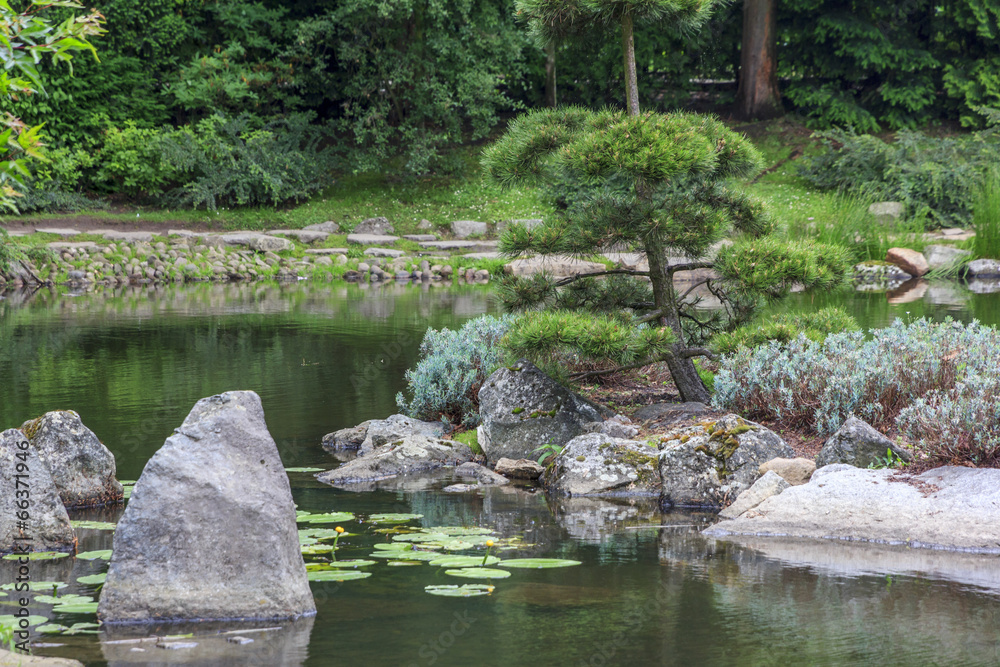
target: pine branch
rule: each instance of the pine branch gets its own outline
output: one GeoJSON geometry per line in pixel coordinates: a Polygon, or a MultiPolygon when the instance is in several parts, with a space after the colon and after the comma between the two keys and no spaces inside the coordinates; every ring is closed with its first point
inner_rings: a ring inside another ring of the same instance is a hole
{"type": "Polygon", "coordinates": [[[599,272],[594,272],[582,274],[578,274],[566,277],[554,283],[557,287],[564,286],[585,278],[589,278],[610,275],[627,275],[648,276],[650,272],[627,269],[615,269],[599,272]]]}

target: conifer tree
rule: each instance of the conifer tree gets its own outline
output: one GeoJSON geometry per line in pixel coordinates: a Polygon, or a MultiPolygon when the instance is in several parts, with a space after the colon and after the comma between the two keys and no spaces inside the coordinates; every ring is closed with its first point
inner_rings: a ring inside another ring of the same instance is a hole
{"type": "Polygon", "coordinates": [[[676,26],[696,26],[712,3],[706,0],[520,0],[518,7],[534,32],[544,38],[572,35],[614,22],[622,24],[627,76],[627,113],[613,110],[591,111],[574,107],[529,111],[511,123],[504,137],[484,151],[483,164],[489,175],[508,188],[525,183],[543,185],[562,214],[538,228],[511,227],[501,236],[500,249],[507,255],[537,254],[589,256],[617,247],[646,253],[648,272],[621,267],[557,281],[545,276],[510,279],[501,284],[500,294],[508,309],[532,311],[513,328],[507,340],[514,350],[538,358],[556,351],[570,351],[588,358],[610,360],[625,369],[664,360],[684,401],[707,401],[710,397],[692,361],[695,356],[713,356],[707,344],[714,334],[742,325],[763,301],[782,297],[794,286],[830,288],[844,280],[849,260],[843,249],[810,243],[785,244],[770,237],[772,224],[762,204],[731,184],[759,172],[762,157],[749,141],[709,115],[638,112],[630,29],[636,19],[670,21],[676,26]],[[723,303],[724,309],[709,313],[697,310],[689,294],[702,284],[723,303]],[[679,294],[673,282],[676,272],[713,268],[718,277],[701,279],[679,294]],[[734,241],[708,260],[705,255],[714,244],[727,237],[734,241]],[[684,262],[669,264],[667,254],[686,256],[684,262]]]}

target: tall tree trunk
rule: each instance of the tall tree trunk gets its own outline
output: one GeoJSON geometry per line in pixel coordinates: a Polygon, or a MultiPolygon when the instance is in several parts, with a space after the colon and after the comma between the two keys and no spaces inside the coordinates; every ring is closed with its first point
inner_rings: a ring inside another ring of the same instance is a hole
{"type": "Polygon", "coordinates": [[[783,113],[776,73],[777,62],[776,51],[776,0],[744,0],[741,52],[741,62],[736,112],[738,117],[745,120],[775,118],[783,113]]]}
{"type": "Polygon", "coordinates": [[[681,327],[678,302],[671,275],[667,271],[666,248],[661,242],[648,240],[646,244],[646,252],[649,265],[655,308],[664,314],[659,318],[659,323],[672,329],[677,341],[672,346],[671,354],[665,359],[682,400],[709,403],[711,398],[695,368],[692,358],[682,355],[686,348],[681,327]]]}
{"type": "Polygon", "coordinates": [[[626,97],[626,104],[629,116],[639,116],[639,106],[634,41],[634,29],[632,16],[626,12],[622,19],[622,35],[626,97]]]}
{"type": "Polygon", "coordinates": [[[545,82],[545,105],[550,108],[556,108],[557,104],[556,64],[555,53],[555,46],[554,42],[550,42],[546,47],[545,82]]]}

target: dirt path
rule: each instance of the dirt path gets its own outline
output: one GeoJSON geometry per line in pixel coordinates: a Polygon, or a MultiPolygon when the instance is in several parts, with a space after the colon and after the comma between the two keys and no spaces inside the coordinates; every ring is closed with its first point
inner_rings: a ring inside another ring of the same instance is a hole
{"type": "Polygon", "coordinates": [[[104,217],[97,215],[69,215],[50,218],[33,218],[29,221],[0,221],[0,226],[10,232],[32,232],[37,228],[69,228],[84,232],[90,232],[96,230],[137,231],[146,231],[165,234],[169,229],[183,229],[200,232],[211,231],[221,231],[221,227],[214,227],[206,223],[177,220],[173,221],[159,222],[146,221],[139,217],[134,220],[104,217]]]}

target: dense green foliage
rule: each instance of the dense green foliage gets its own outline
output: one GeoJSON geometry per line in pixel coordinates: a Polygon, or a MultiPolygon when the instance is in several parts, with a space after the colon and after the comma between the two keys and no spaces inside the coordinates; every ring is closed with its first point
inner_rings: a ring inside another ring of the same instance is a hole
{"type": "Polygon", "coordinates": [[[888,143],[874,136],[839,130],[831,130],[820,135],[829,146],[838,148],[813,157],[804,162],[801,174],[816,187],[856,191],[878,199],[904,202],[907,206],[909,216],[927,219],[931,226],[968,223],[971,213],[972,202],[986,170],[996,165],[1000,159],[1000,142],[996,137],[995,126],[986,130],[962,136],[932,137],[917,131],[901,130],[893,142],[888,143]]]}
{"type": "Polygon", "coordinates": [[[973,227],[976,233],[973,246],[976,256],[988,258],[1000,258],[1000,172],[996,169],[992,169],[986,176],[976,194],[973,203],[973,227]]]}
{"type": "Polygon", "coordinates": [[[712,349],[718,353],[731,353],[742,347],[753,348],[771,341],[786,343],[802,335],[813,341],[820,342],[829,334],[858,330],[857,321],[840,308],[828,307],[812,313],[782,314],[763,321],[755,321],[739,327],[733,331],[720,333],[712,339],[712,349]]]}

